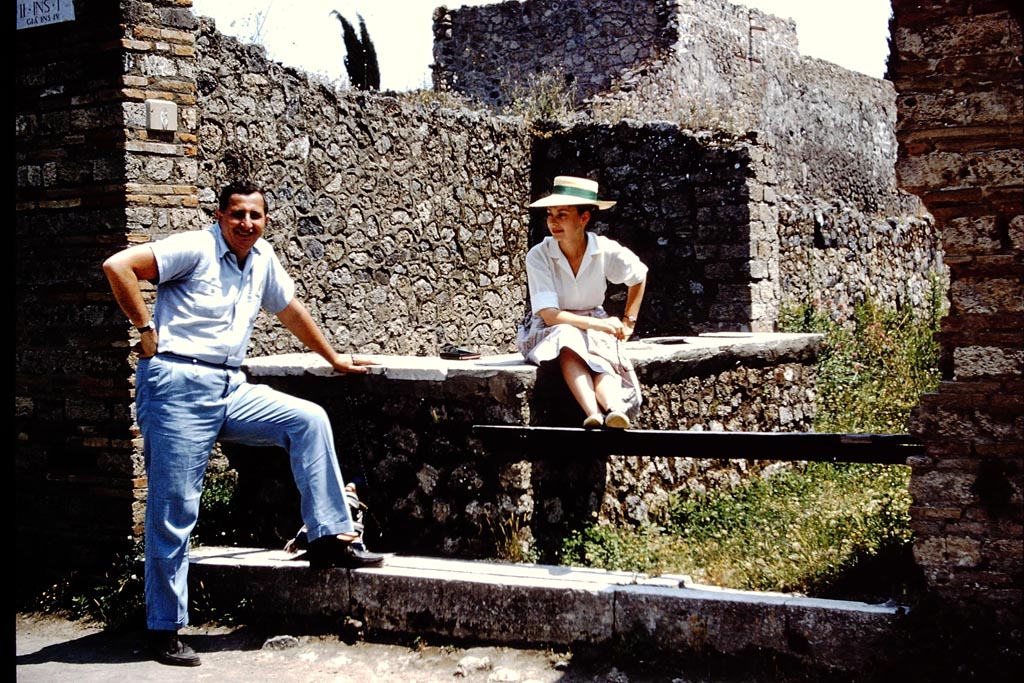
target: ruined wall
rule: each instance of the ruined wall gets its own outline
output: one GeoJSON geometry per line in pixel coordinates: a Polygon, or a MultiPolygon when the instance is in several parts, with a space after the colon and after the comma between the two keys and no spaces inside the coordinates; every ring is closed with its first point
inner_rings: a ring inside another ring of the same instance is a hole
{"type": "MultiPolygon", "coordinates": [[[[485,117],[473,111],[430,108],[389,95],[344,92],[266,60],[261,48],[246,46],[217,33],[212,21],[204,20],[197,42],[197,78],[201,101],[198,123],[201,205],[211,223],[217,189],[234,177],[251,177],[268,189],[272,207],[266,236],[298,283],[298,293],[337,348],[368,352],[435,356],[445,343],[467,344],[489,353],[507,352],[526,291],[523,276],[526,244],[525,205],[528,196],[529,138],[522,121],[485,117]]],[[[264,317],[251,350],[255,355],[304,349],[278,324],[264,317]]]]}
{"type": "Polygon", "coordinates": [[[671,44],[674,0],[621,0],[609,3],[577,0],[531,0],[527,2],[512,1],[456,10],[441,6],[434,11],[434,63],[432,69],[434,90],[472,93],[488,106],[506,105],[539,76],[549,74],[566,77],[566,88],[581,100],[608,89],[618,74],[639,61],[650,59],[671,44]]]}
{"type": "MultiPolygon", "coordinates": [[[[599,180],[602,197],[618,201],[614,208],[596,213],[591,224],[596,233],[608,235],[633,249],[649,267],[648,282],[635,336],[642,337],[725,330],[774,331],[779,316],[779,246],[771,155],[754,135],[743,137],[694,135],[674,125],[624,121],[615,125],[583,124],[553,130],[535,142],[531,162],[531,172],[537,196],[549,190],[553,176],[568,173],[599,180]]],[[[625,287],[611,287],[607,309],[619,315],[625,303],[625,287]]],[[[531,243],[548,234],[542,212],[533,213],[531,225],[531,243]]]]}
{"type": "Polygon", "coordinates": [[[777,200],[780,263],[779,287],[782,306],[808,303],[831,314],[839,321],[848,320],[855,305],[868,298],[901,309],[906,306],[923,316],[929,313],[933,293],[937,293],[940,303],[948,281],[938,232],[928,212],[893,213],[867,212],[839,200],[815,198],[796,202],[780,195],[777,200]]]}
{"type": "Polygon", "coordinates": [[[677,0],[624,8],[639,12],[638,31],[630,34],[632,19],[617,1],[579,4],[533,0],[440,12],[435,15],[435,86],[457,90],[498,105],[510,83],[535,81],[554,65],[587,88],[576,90],[582,116],[609,123],[625,119],[672,122],[691,130],[727,130],[735,137],[756,134],[759,145],[771,150],[768,204],[772,207],[778,232],[778,299],[770,303],[772,308],[810,303],[844,311],[871,295],[885,305],[927,308],[932,275],[942,283],[946,274],[932,220],[917,199],[895,188],[895,95],[891,83],[799,55],[795,23],[724,0],[677,0]],[[627,33],[624,50],[594,50],[578,36],[594,15],[603,17],[597,30],[613,34],[627,33]],[[545,39],[524,45],[523,34],[531,31],[538,16],[543,18],[545,39]],[[590,78],[593,72],[610,74],[607,84],[590,78]],[[489,32],[485,44],[472,31],[485,29],[489,32]],[[631,48],[636,40],[647,42],[647,51],[631,48]]]}
{"type": "Polygon", "coordinates": [[[194,21],[187,8],[171,1],[147,3],[75,0],[75,20],[16,31],[16,189],[15,483],[17,518],[15,545],[33,561],[19,564],[20,587],[44,578],[53,569],[103,566],[129,551],[132,539],[141,533],[146,483],[131,414],[132,369],[128,360],[129,324],[114,304],[100,266],[106,255],[129,243],[137,215],[163,224],[195,214],[195,173],[188,156],[193,143],[187,110],[191,96],[188,75],[194,21]],[[179,131],[148,130],[143,110],[149,97],[173,101],[183,108],[179,131]]]}
{"type": "Polygon", "coordinates": [[[915,556],[932,590],[968,612],[983,611],[974,623],[987,634],[994,625],[1007,640],[988,645],[1003,647],[999,655],[1015,655],[1019,671],[1024,587],[1024,277],[1024,74],[1021,61],[1023,45],[1020,7],[1007,2],[910,2],[895,0],[890,71],[898,93],[899,182],[903,188],[920,196],[936,218],[951,275],[950,313],[943,321],[939,338],[946,365],[940,390],[923,398],[911,428],[926,444],[926,455],[911,460],[915,556]]]}
{"type": "MultiPolygon", "coordinates": [[[[678,232],[657,233],[649,252],[665,272],[688,273],[683,236],[741,224],[717,211],[774,210],[780,225],[749,241],[729,241],[737,263],[759,264],[751,245],[779,250],[778,290],[786,294],[789,216],[811,217],[796,236],[814,266],[819,240],[836,268],[857,268],[853,242],[839,244],[840,236],[858,234],[857,251],[870,246],[878,226],[894,227],[884,243],[902,249],[881,272],[876,280],[910,280],[910,269],[930,262],[927,219],[917,223],[866,204],[871,182],[786,208],[780,201],[776,138],[736,136],[713,154],[764,154],[764,172],[742,164],[721,188],[708,179],[685,186],[710,192],[705,204],[673,205],[673,184],[658,188],[655,176],[613,144],[615,125],[594,124],[539,143],[519,121],[413,104],[392,96],[333,92],[308,77],[267,61],[261,50],[223,38],[178,0],[123,0],[116,10],[93,0],[78,1],[75,22],[19,31],[16,37],[16,435],[17,547],[36,561],[18,568],[33,576],[48,568],[111,561],[139,532],[146,485],[131,413],[131,330],[112,300],[98,265],[114,249],[209,222],[218,186],[238,174],[252,175],[272,188],[274,220],[269,232],[319,321],[339,346],[390,352],[432,353],[442,336],[490,350],[505,350],[526,292],[520,265],[527,234],[525,200],[578,150],[608,146],[630,162],[588,156],[588,166],[610,174],[607,189],[637,197],[659,196],[661,204],[646,214],[625,202],[628,216],[656,231],[661,220],[678,232]],[[146,126],[145,100],[153,97],[179,105],[179,128],[159,132],[146,126]],[[912,252],[915,266],[896,263],[912,252]]],[[[915,428],[929,443],[929,457],[914,463],[918,557],[941,592],[994,605],[1020,606],[1021,343],[1020,28],[996,2],[984,21],[942,27],[949,16],[909,13],[917,28],[901,33],[902,140],[903,185],[923,195],[944,229],[947,250],[955,255],[954,312],[942,332],[951,381],[926,401],[915,428]],[[969,96],[943,95],[950,82],[969,96]],[[948,61],[930,51],[951,49],[948,61]]],[[[628,124],[619,129],[625,140],[672,138],[675,150],[710,156],[710,149],[672,124],[628,124]]],[[[256,354],[294,349],[296,345],[264,320],[251,351],[256,354]]],[[[712,303],[750,302],[751,282],[775,276],[747,273],[741,294],[712,303]]],[[[455,452],[442,441],[441,458],[455,452]]]]}

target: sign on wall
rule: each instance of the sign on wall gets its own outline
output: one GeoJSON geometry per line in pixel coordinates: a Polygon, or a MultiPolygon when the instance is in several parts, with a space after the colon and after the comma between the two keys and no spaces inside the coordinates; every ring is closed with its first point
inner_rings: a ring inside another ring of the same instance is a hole
{"type": "Polygon", "coordinates": [[[17,30],[68,21],[73,21],[75,18],[73,0],[15,0],[16,6],[17,30]]]}

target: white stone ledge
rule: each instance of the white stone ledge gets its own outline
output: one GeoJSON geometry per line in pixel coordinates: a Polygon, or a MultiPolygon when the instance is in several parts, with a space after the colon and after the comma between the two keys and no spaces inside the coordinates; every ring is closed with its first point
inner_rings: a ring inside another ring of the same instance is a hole
{"type": "MultiPolygon", "coordinates": [[[[747,356],[799,350],[820,342],[824,335],[795,333],[755,333],[730,332],[726,333],[709,333],[693,336],[655,337],[630,341],[625,344],[625,353],[639,368],[650,362],[701,360],[717,354],[734,353],[747,356]]],[[[533,377],[537,367],[525,362],[519,353],[486,356],[473,360],[449,360],[434,356],[387,355],[379,354],[355,354],[376,363],[367,367],[370,374],[396,380],[441,381],[458,376],[487,378],[500,374],[521,374],[533,377]]],[[[323,358],[313,353],[288,353],[248,358],[242,365],[252,377],[313,375],[327,377],[338,375],[323,358]]]]}

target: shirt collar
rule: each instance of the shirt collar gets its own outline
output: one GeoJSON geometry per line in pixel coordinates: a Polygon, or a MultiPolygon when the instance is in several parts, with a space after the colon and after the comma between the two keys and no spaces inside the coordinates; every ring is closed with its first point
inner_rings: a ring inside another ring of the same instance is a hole
{"type": "MultiPolygon", "coordinates": [[[[230,251],[229,247],[222,233],[219,223],[214,223],[210,229],[214,236],[215,240],[216,255],[218,260],[223,259],[230,251]]],[[[251,251],[258,254],[261,253],[261,246],[263,239],[261,238],[254,243],[251,251]]]]}

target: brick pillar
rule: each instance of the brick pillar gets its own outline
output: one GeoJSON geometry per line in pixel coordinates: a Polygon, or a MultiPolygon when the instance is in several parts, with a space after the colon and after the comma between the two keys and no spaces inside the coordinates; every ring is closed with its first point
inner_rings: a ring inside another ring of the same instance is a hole
{"type": "Polygon", "coordinates": [[[970,2],[966,0],[894,0],[889,71],[898,93],[898,179],[902,188],[921,197],[939,226],[951,279],[950,310],[940,333],[945,379],[936,393],[925,396],[912,421],[912,432],[926,443],[926,455],[913,459],[911,484],[915,555],[931,590],[949,604],[984,610],[1002,630],[1020,640],[1024,548],[1022,510],[1022,461],[1024,454],[1024,165],[1021,152],[1024,135],[1021,13],[1008,2],[970,2]]]}
{"type": "Polygon", "coordinates": [[[28,594],[34,582],[52,580],[46,575],[101,571],[130,551],[131,542],[141,537],[146,484],[132,410],[132,329],[118,308],[102,272],[101,262],[115,250],[197,221],[194,53],[196,21],[189,0],[74,0],[75,19],[16,31],[16,327],[15,390],[17,548],[31,562],[19,563],[19,585],[28,594]],[[146,100],[156,102],[156,118],[146,116],[146,100]]]}

